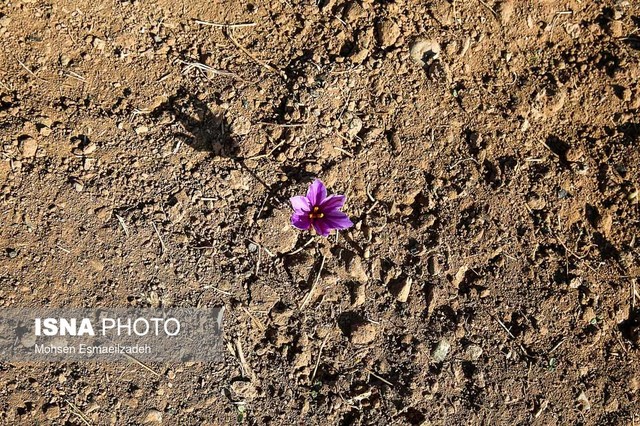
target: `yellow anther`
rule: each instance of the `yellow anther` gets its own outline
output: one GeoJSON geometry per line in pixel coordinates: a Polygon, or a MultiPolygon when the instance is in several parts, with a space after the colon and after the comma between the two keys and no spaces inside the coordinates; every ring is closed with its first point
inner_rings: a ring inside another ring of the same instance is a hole
{"type": "Polygon", "coordinates": [[[317,213],[319,212],[319,208],[320,207],[316,206],[312,209],[314,210],[309,214],[309,218],[311,219],[322,218],[324,217],[324,213],[317,213]]]}

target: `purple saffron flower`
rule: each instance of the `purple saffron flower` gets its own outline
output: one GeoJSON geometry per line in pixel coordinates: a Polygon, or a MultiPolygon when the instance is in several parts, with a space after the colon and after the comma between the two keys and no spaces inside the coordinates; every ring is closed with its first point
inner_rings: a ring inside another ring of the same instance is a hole
{"type": "Polygon", "coordinates": [[[295,196],[290,199],[294,212],[291,217],[291,222],[294,227],[303,230],[309,230],[312,226],[318,234],[327,237],[332,229],[342,230],[353,226],[352,222],[346,214],[340,211],[347,198],[343,195],[333,195],[327,196],[327,191],[325,186],[319,179],[315,179],[308,189],[306,196],[295,196]]]}

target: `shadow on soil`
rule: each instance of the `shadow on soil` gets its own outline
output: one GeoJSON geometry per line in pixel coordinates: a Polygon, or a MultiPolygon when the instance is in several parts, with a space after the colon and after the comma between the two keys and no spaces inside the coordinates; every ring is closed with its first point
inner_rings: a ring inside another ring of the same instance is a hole
{"type": "Polygon", "coordinates": [[[234,158],[238,151],[238,145],[225,131],[228,127],[223,116],[212,112],[208,105],[182,88],[163,105],[158,111],[167,111],[174,114],[177,121],[181,123],[186,132],[176,134],[182,141],[197,151],[202,152],[210,152],[216,156],[234,158]]]}
{"type": "Polygon", "coordinates": [[[166,111],[174,114],[177,120],[186,131],[175,135],[194,150],[201,152],[208,152],[214,157],[222,157],[232,159],[241,168],[249,174],[257,181],[280,203],[284,201],[276,195],[282,190],[279,183],[276,187],[271,186],[256,174],[254,170],[248,167],[244,158],[238,155],[241,141],[234,139],[228,132],[229,126],[223,115],[213,113],[206,103],[189,93],[186,89],[182,88],[161,107],[156,114],[166,111]]]}

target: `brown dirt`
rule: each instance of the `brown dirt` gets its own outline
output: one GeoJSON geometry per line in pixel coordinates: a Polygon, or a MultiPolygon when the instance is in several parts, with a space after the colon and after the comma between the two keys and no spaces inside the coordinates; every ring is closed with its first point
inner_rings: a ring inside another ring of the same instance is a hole
{"type": "Polygon", "coordinates": [[[83,424],[78,411],[92,424],[234,424],[461,424],[632,424],[640,415],[640,316],[633,290],[640,272],[638,247],[640,7],[636,1],[404,1],[386,2],[329,0],[256,2],[136,1],[14,1],[0,4],[0,306],[227,306],[225,334],[232,348],[239,341],[255,376],[243,377],[237,358],[230,351],[224,364],[153,365],[158,378],[135,364],[0,364],[0,424],[83,424]],[[289,228],[287,198],[303,192],[313,177],[321,177],[333,192],[348,194],[347,211],[357,226],[339,237],[312,243],[292,256],[311,236],[289,228]],[[198,25],[193,18],[220,23],[256,22],[257,26],[227,30],[260,64],[236,46],[222,29],[198,25]],[[316,291],[303,309],[299,308],[316,278],[323,255],[327,258],[316,291]],[[196,62],[213,68],[205,72],[187,64],[196,62]],[[163,253],[153,223],[167,246],[163,253]]]}

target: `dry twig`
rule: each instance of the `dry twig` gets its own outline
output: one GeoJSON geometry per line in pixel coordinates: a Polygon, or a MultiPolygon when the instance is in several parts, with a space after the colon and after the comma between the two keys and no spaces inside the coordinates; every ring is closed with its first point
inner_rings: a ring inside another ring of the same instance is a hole
{"type": "Polygon", "coordinates": [[[256,57],[248,50],[237,42],[229,30],[225,29],[225,34],[230,41],[240,50],[255,62],[270,72],[278,74],[282,76],[286,81],[286,76],[267,63],[261,60],[256,57]]]}
{"type": "Polygon", "coordinates": [[[194,22],[201,25],[227,29],[228,28],[239,28],[252,27],[256,25],[258,25],[257,24],[253,22],[241,23],[229,24],[221,23],[217,23],[195,19],[194,22]]]}
{"type": "Polygon", "coordinates": [[[307,305],[316,289],[318,283],[320,279],[326,258],[326,257],[327,256],[323,255],[319,270],[316,278],[310,290],[303,300],[300,307],[301,310],[307,305]]]}

